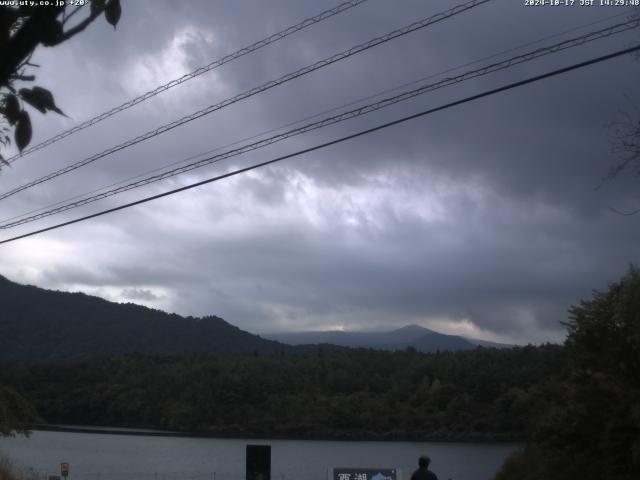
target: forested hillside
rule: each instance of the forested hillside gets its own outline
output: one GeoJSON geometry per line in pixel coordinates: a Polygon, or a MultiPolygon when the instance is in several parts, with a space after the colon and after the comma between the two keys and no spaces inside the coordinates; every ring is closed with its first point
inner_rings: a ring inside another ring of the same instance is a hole
{"type": "Polygon", "coordinates": [[[187,352],[278,352],[292,350],[289,346],[261,338],[240,329],[215,316],[202,318],[184,317],[133,304],[118,304],[85,294],[51,291],[32,286],[19,285],[0,276],[0,298],[2,305],[0,316],[0,360],[16,360],[70,358],[105,355],[115,355],[134,352],[167,354],[187,352]]]}
{"type": "Polygon", "coordinates": [[[118,426],[206,432],[217,434],[351,438],[473,439],[522,439],[530,430],[540,413],[563,402],[566,393],[563,381],[564,349],[556,345],[505,350],[488,349],[442,354],[423,354],[413,351],[391,353],[371,350],[357,350],[309,355],[194,355],[169,357],[138,355],[73,362],[0,364],[0,383],[11,386],[33,402],[39,415],[50,423],[118,426]]]}

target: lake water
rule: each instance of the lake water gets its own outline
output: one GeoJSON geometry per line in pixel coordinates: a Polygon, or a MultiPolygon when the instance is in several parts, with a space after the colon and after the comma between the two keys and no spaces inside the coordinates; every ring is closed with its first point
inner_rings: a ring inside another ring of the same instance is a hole
{"type": "Polygon", "coordinates": [[[246,444],[271,445],[272,467],[272,480],[327,480],[327,470],[332,467],[348,467],[399,468],[401,480],[408,480],[420,455],[427,454],[432,458],[431,468],[441,480],[490,480],[507,455],[517,448],[517,444],[432,443],[406,442],[366,442],[220,439],[36,431],[30,437],[0,438],[0,453],[20,466],[31,467],[43,475],[59,475],[61,461],[70,463],[70,480],[244,480],[246,444]]]}

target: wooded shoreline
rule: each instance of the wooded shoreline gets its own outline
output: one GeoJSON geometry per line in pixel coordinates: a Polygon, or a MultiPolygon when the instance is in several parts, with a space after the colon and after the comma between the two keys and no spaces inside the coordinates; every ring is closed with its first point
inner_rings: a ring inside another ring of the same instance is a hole
{"type": "Polygon", "coordinates": [[[97,434],[144,436],[189,438],[236,439],[263,440],[293,440],[316,441],[343,441],[366,442],[414,442],[437,443],[451,443],[524,444],[526,440],[522,438],[496,438],[478,437],[474,438],[458,439],[428,437],[415,438],[397,436],[391,437],[378,436],[370,437],[339,435],[319,437],[298,435],[258,434],[253,434],[245,432],[230,432],[170,431],[118,428],[120,427],[100,427],[69,425],[58,425],[38,424],[30,427],[29,431],[40,431],[97,434]]]}
{"type": "Polygon", "coordinates": [[[481,348],[470,351],[423,354],[413,351],[389,352],[361,349],[311,355],[191,355],[169,356],[139,354],[77,361],[17,362],[0,364],[0,384],[11,389],[32,405],[37,417],[26,425],[65,426],[114,432],[119,428],[147,432],[178,432],[170,435],[203,436],[226,438],[259,438],[385,441],[483,442],[518,441],[528,436],[538,416],[552,407],[562,406],[566,396],[565,349],[557,344],[503,349],[481,348]]]}

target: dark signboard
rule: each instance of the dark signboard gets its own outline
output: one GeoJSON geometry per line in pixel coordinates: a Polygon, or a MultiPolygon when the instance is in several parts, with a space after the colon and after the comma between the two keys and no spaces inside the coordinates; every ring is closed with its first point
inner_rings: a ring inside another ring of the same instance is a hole
{"type": "Polygon", "coordinates": [[[246,445],[246,480],[270,480],[271,474],[271,445],[246,445]]]}
{"type": "Polygon", "coordinates": [[[333,468],[333,477],[329,480],[397,480],[397,470],[390,468],[333,468]]]}

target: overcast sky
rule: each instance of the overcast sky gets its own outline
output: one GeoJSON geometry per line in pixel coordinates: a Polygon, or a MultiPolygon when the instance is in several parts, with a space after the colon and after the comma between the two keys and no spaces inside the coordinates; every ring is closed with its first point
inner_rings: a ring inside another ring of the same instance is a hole
{"type": "MultiPolygon", "coordinates": [[[[563,340],[568,307],[622,276],[631,262],[639,262],[640,216],[621,216],[611,211],[640,208],[639,179],[624,175],[598,187],[613,162],[608,125],[639,101],[640,62],[627,56],[460,106],[268,167],[122,211],[0,247],[0,273],[14,281],[59,290],[84,292],[120,302],[133,302],[185,315],[216,315],[252,333],[295,330],[392,328],[414,323],[443,332],[520,343],[563,340]]],[[[496,0],[445,21],[377,47],[219,111],[0,202],[0,220],[72,197],[434,74],[434,81],[483,65],[486,61],[441,76],[443,71],[611,16],[616,17],[495,58],[493,62],[627,19],[624,7],[526,7],[524,0],[496,0]]],[[[123,16],[115,32],[101,17],[81,35],[58,47],[36,51],[37,83],[53,91],[58,104],[70,118],[32,111],[35,144],[101,112],[339,3],[335,1],[296,0],[156,1],[123,2],[123,16]]],[[[188,82],[104,122],[21,159],[0,172],[0,191],[5,191],[195,111],[362,42],[453,6],[455,1],[371,0],[357,7],[188,82]]],[[[291,152],[520,79],[626,47],[640,40],[637,30],[418,97],[400,105],[306,135],[70,212],[1,233],[4,238],[64,221],[291,152]]]]}

